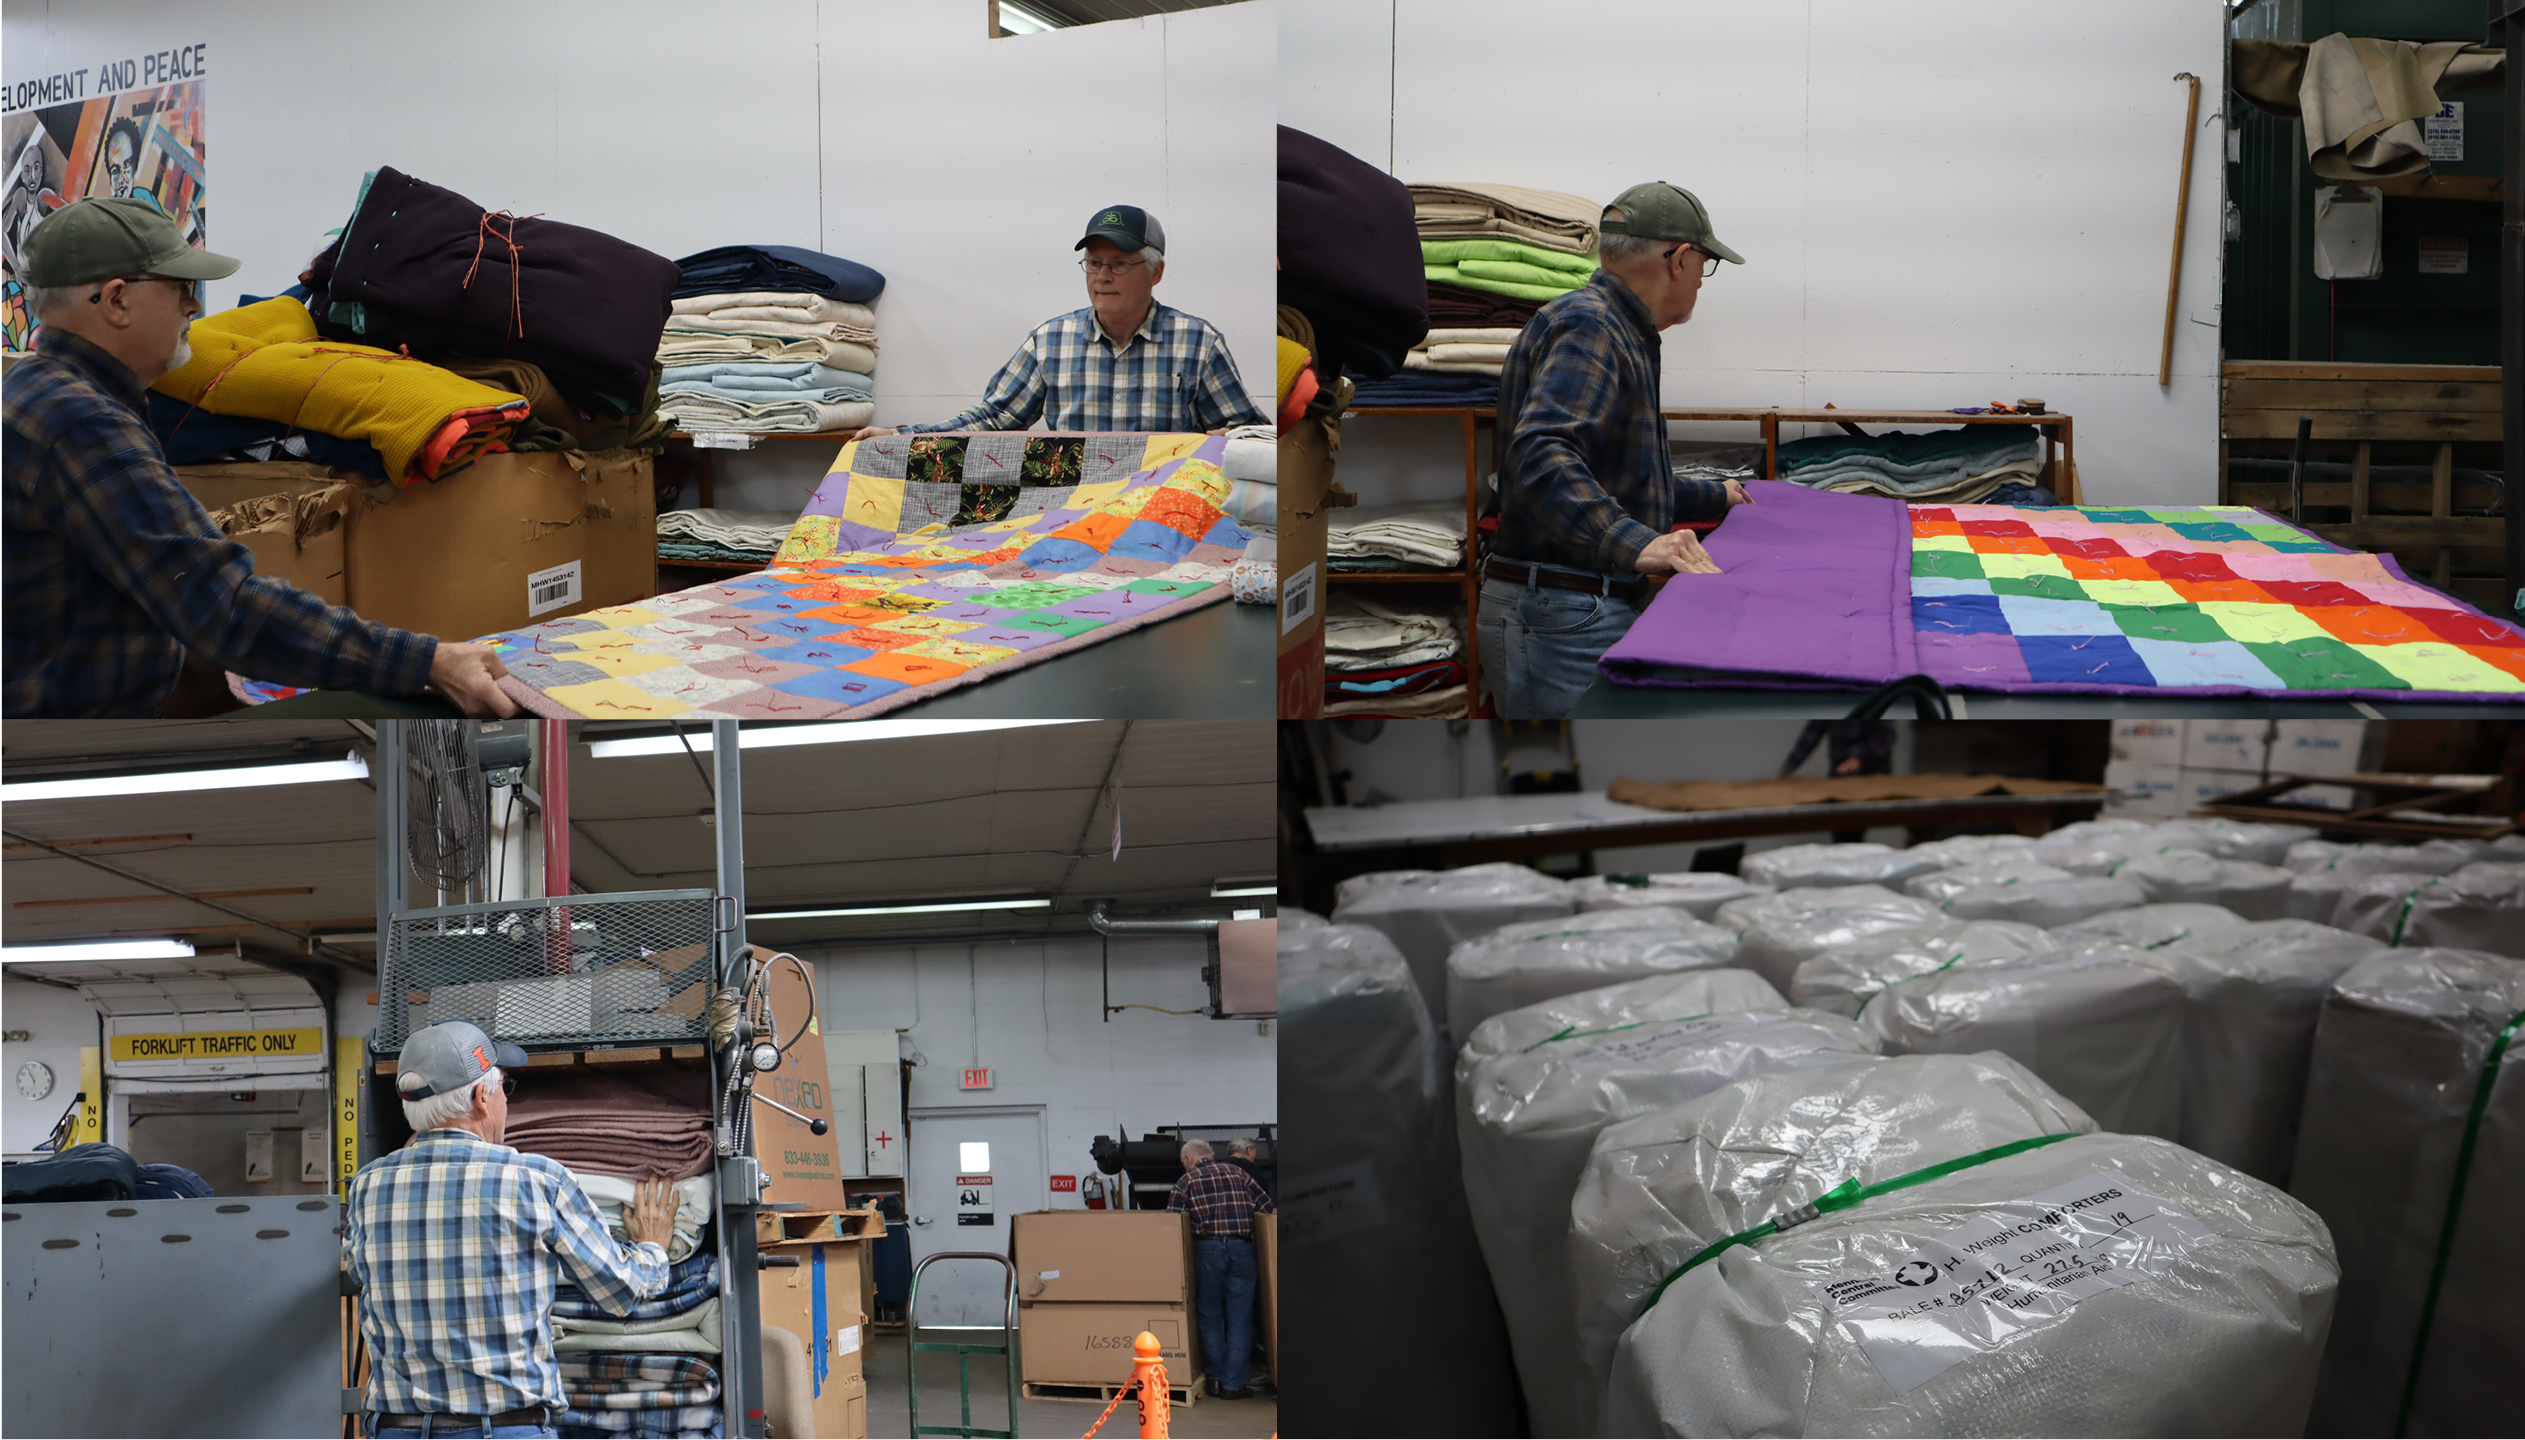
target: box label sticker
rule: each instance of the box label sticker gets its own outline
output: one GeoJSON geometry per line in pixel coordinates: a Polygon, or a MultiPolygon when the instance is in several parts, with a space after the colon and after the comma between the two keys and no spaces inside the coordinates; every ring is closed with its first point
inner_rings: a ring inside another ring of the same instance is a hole
{"type": "Polygon", "coordinates": [[[561,565],[530,573],[526,578],[528,615],[534,616],[579,603],[583,596],[582,564],[581,560],[572,560],[561,565]]]}
{"type": "Polygon", "coordinates": [[[2442,237],[2423,236],[2417,240],[2417,271],[2422,274],[2462,275],[2468,273],[2469,246],[2467,238],[2462,236],[2442,237]]]}
{"type": "Polygon", "coordinates": [[[1280,1206],[1287,1241],[1295,1246],[1384,1229],[1387,1223],[1373,1162],[1364,1159],[1329,1170],[1306,1175],[1284,1176],[1280,1206]]]}
{"type": "Polygon", "coordinates": [[[1285,636],[1315,615],[1318,569],[1314,561],[1284,575],[1282,597],[1282,632],[1285,636]]]}
{"type": "Polygon", "coordinates": [[[856,1353],[861,1349],[861,1327],[855,1324],[850,1326],[838,1327],[833,1333],[833,1353],[837,1356],[844,1356],[856,1353]]]}
{"type": "Polygon", "coordinates": [[[2461,162],[2464,158],[2464,102],[2442,102],[2436,113],[2422,119],[2422,129],[2428,160],[2432,162],[2447,161],[2461,162]]]}
{"type": "Polygon", "coordinates": [[[2165,1272],[2188,1251],[2219,1238],[2206,1225],[2114,1172],[2098,1172],[2075,1182],[1990,1208],[1965,1225],[1932,1239],[1882,1274],[1814,1283],[1832,1323],[1864,1350],[1896,1394],[1906,1394],[1945,1370],[2021,1331],[2056,1319],[2087,1297],[2165,1272]]]}

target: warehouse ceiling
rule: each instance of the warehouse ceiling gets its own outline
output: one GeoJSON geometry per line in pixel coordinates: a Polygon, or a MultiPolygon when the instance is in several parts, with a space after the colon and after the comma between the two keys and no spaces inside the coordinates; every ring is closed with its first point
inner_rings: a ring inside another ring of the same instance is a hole
{"type": "MultiPolygon", "coordinates": [[[[1274,873],[1273,754],[1265,722],[1098,721],[966,734],[742,749],[748,911],[1043,897],[1052,909],[754,921],[749,937],[786,948],[812,942],[1086,933],[1085,906],[1101,897],[1121,916],[1225,915],[1230,902],[1209,898],[1214,881],[1274,873]],[[1121,857],[1113,858],[1116,808],[1121,816],[1121,857]]],[[[172,934],[281,965],[327,970],[373,956],[376,798],[370,781],[345,779],[287,786],[8,803],[5,814],[5,937],[9,945],[172,934]],[[358,936],[310,950],[302,936],[358,936]]],[[[573,724],[571,813],[573,886],[587,893],[713,886],[716,869],[707,754],[593,758],[587,744],[637,728],[573,724]]],[[[8,781],[374,754],[365,722],[244,720],[182,722],[12,722],[0,742],[8,781]]]]}

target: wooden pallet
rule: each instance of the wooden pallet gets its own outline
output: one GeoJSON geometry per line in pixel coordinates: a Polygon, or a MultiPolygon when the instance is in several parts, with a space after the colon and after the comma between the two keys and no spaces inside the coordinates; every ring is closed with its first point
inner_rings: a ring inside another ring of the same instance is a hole
{"type": "MultiPolygon", "coordinates": [[[[1101,1405],[1110,1403],[1117,1394],[1130,1389],[1129,1383],[1113,1384],[1094,1382],[1063,1383],[1029,1381],[1022,1384],[1024,1398],[1076,1401],[1101,1405]]],[[[1190,1382],[1169,1384],[1170,1406],[1188,1407],[1194,1404],[1202,1387],[1201,1379],[1196,1377],[1190,1382]]]]}

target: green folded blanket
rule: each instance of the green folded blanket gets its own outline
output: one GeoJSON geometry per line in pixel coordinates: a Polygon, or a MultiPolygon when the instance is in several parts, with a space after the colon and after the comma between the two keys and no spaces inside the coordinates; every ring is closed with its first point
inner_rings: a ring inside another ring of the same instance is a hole
{"type": "Polygon", "coordinates": [[[1421,240],[1424,263],[1430,265],[1456,265],[1468,260],[1504,262],[1575,273],[1582,281],[1598,267],[1596,257],[1546,249],[1513,241],[1489,239],[1421,240]]]}
{"type": "MultiPolygon", "coordinates": [[[[1547,302],[1582,286],[1583,278],[1579,285],[1530,283],[1467,272],[1463,265],[1429,265],[1424,267],[1427,279],[1432,282],[1445,283],[1524,300],[1547,302]]],[[[1493,270],[1527,270],[1534,274],[1559,274],[1560,278],[1580,278],[1567,276],[1565,272],[1545,272],[1535,268],[1488,262],[1473,261],[1466,264],[1493,270]]]]}

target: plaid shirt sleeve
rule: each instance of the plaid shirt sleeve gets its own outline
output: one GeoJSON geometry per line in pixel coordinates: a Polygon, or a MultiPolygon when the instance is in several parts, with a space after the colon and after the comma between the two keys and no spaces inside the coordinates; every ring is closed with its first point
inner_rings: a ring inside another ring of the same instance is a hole
{"type": "Polygon", "coordinates": [[[642,1300],[656,1293],[667,1283],[670,1268],[664,1247],[653,1242],[630,1243],[614,1240],[593,1202],[578,1185],[565,1180],[553,1187],[553,1223],[546,1243],[567,1276],[589,1299],[617,1317],[625,1316],[642,1300]]]}
{"type": "Polygon", "coordinates": [[[1201,431],[1219,430],[1234,426],[1266,424],[1266,420],[1248,394],[1222,335],[1205,323],[1201,356],[1190,397],[1201,431]]]}
{"type": "Polygon", "coordinates": [[[206,661],[256,677],[296,685],[402,695],[425,688],[437,640],[365,621],[283,581],[253,573],[251,551],[222,535],[201,506],[177,481],[150,433],[136,418],[117,408],[93,410],[67,426],[56,449],[57,473],[37,493],[43,515],[69,553],[131,599],[153,623],[206,661]]]}
{"type": "Polygon", "coordinates": [[[1028,429],[1043,412],[1047,394],[1044,360],[1038,349],[1044,332],[1038,328],[988,382],[980,403],[944,422],[903,427],[908,432],[924,432],[1028,429]]]}
{"type": "Polygon", "coordinates": [[[1623,435],[1631,421],[1617,403],[1613,318],[1596,309],[1573,306],[1537,317],[1518,347],[1536,356],[1503,470],[1514,475],[1520,493],[1516,523],[1542,538],[1554,554],[1610,574],[1631,572],[1640,553],[1659,533],[1633,517],[1591,470],[1588,439],[1623,435]]]}

